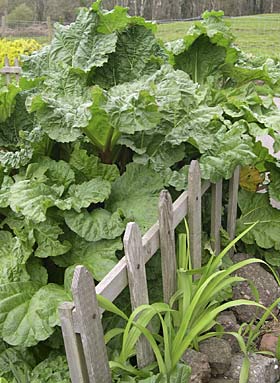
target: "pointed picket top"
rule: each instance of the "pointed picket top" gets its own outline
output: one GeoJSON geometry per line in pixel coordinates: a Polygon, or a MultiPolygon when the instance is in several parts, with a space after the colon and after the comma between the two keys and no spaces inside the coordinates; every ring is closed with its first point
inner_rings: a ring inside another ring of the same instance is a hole
{"type": "Polygon", "coordinates": [[[77,319],[79,323],[80,331],[87,367],[89,379],[89,383],[111,383],[111,377],[106,347],[104,340],[104,336],[96,294],[94,281],[92,276],[84,266],[77,266],[74,273],[72,285],[72,290],[77,319]]]}

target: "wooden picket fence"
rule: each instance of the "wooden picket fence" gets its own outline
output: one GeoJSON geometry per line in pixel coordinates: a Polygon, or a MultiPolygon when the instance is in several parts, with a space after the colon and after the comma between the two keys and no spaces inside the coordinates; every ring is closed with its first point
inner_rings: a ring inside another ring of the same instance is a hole
{"type": "MultiPolygon", "coordinates": [[[[159,199],[159,208],[158,221],[142,236],[136,223],[128,223],[123,240],[125,255],[96,287],[90,273],[82,266],[77,266],[75,270],[72,284],[73,302],[65,302],[59,308],[62,330],[72,383],[112,383],[101,320],[103,310],[98,306],[96,294],[100,294],[112,302],[129,284],[132,310],[140,305],[149,303],[145,265],[160,248],[161,258],[164,302],[168,302],[176,290],[176,277],[175,228],[187,215],[190,233],[190,249],[193,267],[197,268],[201,267],[201,200],[204,193],[211,187],[212,191],[211,214],[211,228],[212,248],[218,254],[220,250],[220,234],[222,210],[222,181],[215,184],[206,181],[201,182],[199,165],[197,161],[192,161],[190,166],[188,180],[188,190],[182,193],[173,204],[169,193],[165,189],[161,193],[159,199]]],[[[237,167],[229,184],[229,199],[227,221],[227,230],[231,239],[234,238],[236,225],[237,201],[239,178],[239,169],[237,167]]],[[[138,342],[136,349],[137,362],[139,369],[150,363],[154,358],[151,347],[143,336],[138,342]]]]}
{"type": "Polygon", "coordinates": [[[19,64],[19,61],[17,57],[14,61],[14,66],[10,65],[10,63],[8,57],[5,57],[4,62],[4,67],[0,69],[0,74],[4,75],[6,82],[6,84],[9,84],[11,81],[11,76],[15,76],[17,82],[19,81],[20,75],[22,70],[19,64]]]}

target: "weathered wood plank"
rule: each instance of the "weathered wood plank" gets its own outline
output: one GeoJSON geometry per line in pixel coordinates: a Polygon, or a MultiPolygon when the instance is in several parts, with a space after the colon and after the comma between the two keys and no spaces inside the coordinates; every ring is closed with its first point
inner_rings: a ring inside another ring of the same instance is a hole
{"type": "Polygon", "coordinates": [[[221,247],[220,240],[221,218],[222,212],[222,194],[223,182],[222,180],[214,184],[212,184],[211,216],[211,244],[212,250],[216,253],[214,254],[219,254],[220,252],[221,247]]]}
{"type": "Polygon", "coordinates": [[[176,260],[175,237],[173,219],[173,209],[172,200],[170,195],[168,191],[164,190],[160,193],[159,210],[159,226],[160,240],[161,262],[162,272],[163,290],[163,294],[164,302],[169,303],[170,299],[177,289],[177,264],[176,260]]]}
{"type": "Polygon", "coordinates": [[[74,304],[70,302],[64,302],[59,308],[59,312],[62,331],[66,353],[70,373],[71,381],[73,383],[89,383],[87,369],[82,345],[80,335],[75,333],[75,332],[72,314],[74,308],[74,304]]]}
{"type": "MultiPolygon", "coordinates": [[[[228,205],[227,226],[227,231],[231,240],[234,239],[236,230],[236,223],[237,211],[238,197],[239,181],[240,171],[240,167],[238,166],[235,170],[231,179],[230,178],[229,187],[229,201],[228,205]]],[[[233,254],[234,250],[235,249],[231,249],[229,253],[231,255],[233,254]]]]}
{"type": "Polygon", "coordinates": [[[90,273],[82,266],[77,266],[75,270],[72,285],[72,291],[74,300],[74,304],[76,308],[76,314],[79,320],[80,333],[83,346],[89,379],[89,383],[112,383],[106,348],[104,341],[103,329],[100,317],[100,313],[96,296],[94,281],[90,273]]]}
{"type": "Polygon", "coordinates": [[[199,165],[198,161],[192,161],[190,165],[188,181],[188,220],[190,236],[190,241],[189,245],[192,262],[192,266],[195,268],[201,268],[201,178],[199,165]]]}
{"type": "MultiPolygon", "coordinates": [[[[143,304],[149,304],[148,290],[145,265],[144,256],[144,252],[142,244],[142,239],[140,229],[136,223],[132,222],[133,223],[128,223],[123,240],[125,253],[127,264],[127,271],[130,293],[132,310],[143,304]]],[[[153,362],[154,356],[150,345],[146,338],[142,335],[136,345],[136,355],[138,367],[142,368],[153,362]]]]}
{"type": "MultiPolygon", "coordinates": [[[[10,65],[8,57],[6,56],[4,60],[4,66],[7,71],[10,68],[10,65]]],[[[8,72],[6,72],[5,77],[6,75],[6,84],[8,85],[10,82],[10,76],[8,72]]]]}
{"type": "MultiPolygon", "coordinates": [[[[121,293],[128,283],[126,269],[126,262],[123,257],[118,263],[103,279],[96,287],[96,293],[101,295],[112,301],[121,293]]],[[[145,263],[147,263],[159,248],[159,224],[157,221],[144,235],[142,238],[142,245],[144,249],[144,255],[145,263]]],[[[188,193],[184,191],[180,196],[173,204],[173,215],[174,219],[173,224],[175,229],[177,226],[187,214],[188,210],[188,193]]],[[[203,195],[210,187],[210,182],[204,181],[202,184],[201,194],[203,195]]]]}

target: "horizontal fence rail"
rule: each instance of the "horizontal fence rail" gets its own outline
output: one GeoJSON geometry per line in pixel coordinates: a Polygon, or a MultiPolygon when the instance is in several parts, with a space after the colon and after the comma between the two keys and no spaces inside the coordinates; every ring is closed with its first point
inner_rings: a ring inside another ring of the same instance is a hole
{"type": "Polygon", "coordinates": [[[4,75],[4,76],[6,80],[6,84],[9,84],[11,81],[11,76],[15,76],[17,82],[19,82],[20,75],[22,71],[21,67],[20,66],[18,58],[15,58],[14,62],[14,66],[10,65],[10,63],[8,57],[5,57],[4,62],[4,67],[0,69],[0,74],[4,75]]]}
{"type": "MultiPolygon", "coordinates": [[[[60,306],[59,310],[66,352],[72,383],[111,383],[111,378],[101,321],[102,310],[98,305],[95,295],[99,294],[113,302],[128,284],[130,292],[132,309],[149,302],[145,265],[160,248],[161,258],[164,302],[168,302],[176,290],[177,280],[177,267],[175,247],[175,229],[187,215],[192,244],[190,248],[192,263],[198,269],[201,265],[201,198],[210,187],[212,192],[211,209],[211,241],[212,249],[218,254],[220,250],[220,238],[222,203],[222,181],[212,185],[209,181],[201,182],[199,165],[197,161],[192,161],[190,166],[188,180],[188,190],[182,193],[173,204],[169,193],[165,190],[160,193],[159,202],[159,220],[142,236],[136,223],[128,223],[124,237],[124,256],[118,263],[103,279],[95,288],[93,279],[89,272],[82,266],[78,266],[75,270],[72,286],[73,297],[74,303],[66,302],[60,306]],[[96,353],[97,349],[101,351],[96,353]]],[[[227,228],[232,236],[235,233],[239,170],[237,167],[230,182],[228,215],[227,220],[228,224],[227,228]]],[[[154,360],[154,356],[150,347],[145,338],[140,337],[136,346],[136,354],[138,367],[142,368],[154,360]]]]}

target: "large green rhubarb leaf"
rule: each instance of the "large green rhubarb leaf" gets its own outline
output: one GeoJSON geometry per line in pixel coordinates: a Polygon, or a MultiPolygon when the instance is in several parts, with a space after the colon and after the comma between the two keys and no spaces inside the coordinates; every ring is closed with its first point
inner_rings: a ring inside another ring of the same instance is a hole
{"type": "Polygon", "coordinates": [[[33,180],[23,180],[13,184],[10,189],[9,203],[11,208],[14,212],[23,214],[26,217],[36,222],[43,222],[46,218],[46,213],[48,208],[57,204],[59,200],[64,189],[60,187],[52,187],[45,184],[39,181],[33,180]]]}
{"type": "Polygon", "coordinates": [[[90,91],[86,84],[87,78],[83,73],[77,72],[61,63],[56,73],[50,73],[44,84],[42,92],[31,97],[27,101],[28,112],[35,112],[41,127],[48,135],[52,139],[61,142],[72,142],[82,135],[82,129],[88,126],[91,115],[89,109],[92,104],[90,91]]]}
{"type": "Polygon", "coordinates": [[[54,331],[55,326],[59,325],[58,308],[59,304],[70,299],[69,295],[65,292],[63,288],[54,284],[50,284],[42,287],[34,282],[16,282],[0,285],[0,327],[3,340],[12,345],[19,345],[27,347],[33,346],[39,342],[48,338],[54,331]]]}
{"type": "Polygon", "coordinates": [[[146,166],[132,163],[127,166],[125,173],[112,184],[112,192],[108,201],[106,204],[107,209],[113,212],[119,208],[123,211],[126,218],[131,221],[135,221],[141,228],[144,233],[148,229],[157,221],[157,211],[159,195],[164,186],[164,180],[162,176],[146,166]]]}
{"type": "Polygon", "coordinates": [[[107,211],[103,209],[96,209],[89,213],[87,210],[82,210],[80,214],[72,210],[64,214],[65,221],[69,228],[81,237],[90,242],[93,241],[98,241],[102,239],[113,239],[120,236],[123,232],[125,228],[125,222],[122,217],[122,212],[118,211],[112,214],[107,211]]]}
{"type": "Polygon", "coordinates": [[[61,267],[66,267],[70,266],[72,268],[68,272],[70,275],[70,280],[72,280],[72,275],[74,271],[75,265],[84,265],[93,275],[95,279],[99,281],[117,264],[118,260],[115,254],[117,250],[122,250],[123,245],[121,239],[119,238],[111,240],[102,240],[95,242],[88,242],[77,236],[69,240],[72,242],[72,249],[67,254],[54,258],[54,262],[61,267]]]}
{"type": "Polygon", "coordinates": [[[72,153],[71,154],[69,162],[70,165],[73,169],[76,175],[76,178],[83,181],[88,180],[89,182],[92,178],[101,177],[105,180],[112,182],[119,177],[119,171],[116,165],[109,165],[101,163],[100,159],[93,155],[89,155],[85,149],[80,148],[80,144],[76,144],[72,153]]]}
{"type": "Polygon", "coordinates": [[[10,282],[25,281],[29,280],[29,276],[26,270],[26,263],[33,251],[32,247],[33,243],[29,244],[22,241],[17,237],[12,235],[9,231],[0,230],[0,235],[0,284],[10,282]]]}
{"type": "Polygon", "coordinates": [[[214,74],[221,68],[224,63],[235,63],[238,57],[237,50],[231,45],[234,39],[229,27],[222,19],[223,12],[214,12],[204,12],[202,23],[196,23],[188,32],[184,39],[174,42],[168,43],[167,48],[174,54],[175,68],[186,71],[191,77],[194,82],[203,83],[207,82],[210,75],[214,74]]]}
{"type": "Polygon", "coordinates": [[[43,258],[58,256],[68,252],[71,248],[71,244],[67,241],[60,241],[59,236],[63,234],[63,230],[62,230],[57,222],[48,218],[47,221],[37,224],[34,228],[34,236],[37,243],[37,247],[34,254],[36,257],[43,258]]]}
{"type": "Polygon", "coordinates": [[[280,221],[280,211],[272,207],[269,202],[269,197],[268,193],[252,193],[242,190],[239,193],[238,203],[242,214],[238,222],[238,231],[240,232],[254,222],[258,222],[258,224],[252,228],[248,234],[242,238],[242,241],[248,244],[256,244],[261,247],[267,249],[274,247],[276,250],[280,250],[280,239],[279,235],[280,221]]]}
{"type": "Polygon", "coordinates": [[[60,209],[64,210],[68,210],[72,208],[78,212],[80,212],[82,208],[86,208],[90,206],[91,203],[97,203],[102,202],[109,197],[111,190],[111,185],[109,181],[104,180],[100,177],[98,177],[78,185],[75,184],[71,185],[66,196],[65,200],[58,201],[56,204],[60,209]]]}
{"type": "Polygon", "coordinates": [[[213,183],[223,178],[228,179],[232,176],[233,172],[237,165],[251,165],[255,159],[255,156],[253,152],[253,140],[245,133],[243,124],[241,126],[237,123],[228,130],[223,126],[215,135],[213,145],[201,156],[200,161],[199,160],[203,179],[210,179],[213,183]]]}
{"type": "Polygon", "coordinates": [[[73,67],[78,68],[86,72],[90,71],[94,67],[99,67],[108,61],[108,55],[116,50],[117,34],[114,32],[110,34],[106,34],[98,33],[97,31],[99,16],[92,10],[82,9],[79,14],[75,22],[67,26],[56,24],[55,29],[55,34],[50,49],[50,59],[53,61],[61,61],[73,67]]]}
{"type": "Polygon", "coordinates": [[[167,61],[167,56],[163,49],[159,44],[151,30],[144,25],[136,25],[129,25],[128,28],[118,35],[116,51],[110,55],[108,62],[94,72],[92,78],[93,83],[100,85],[103,88],[107,89],[115,85],[120,84],[138,79],[146,75],[150,75],[159,69],[162,63],[167,61]]]}

